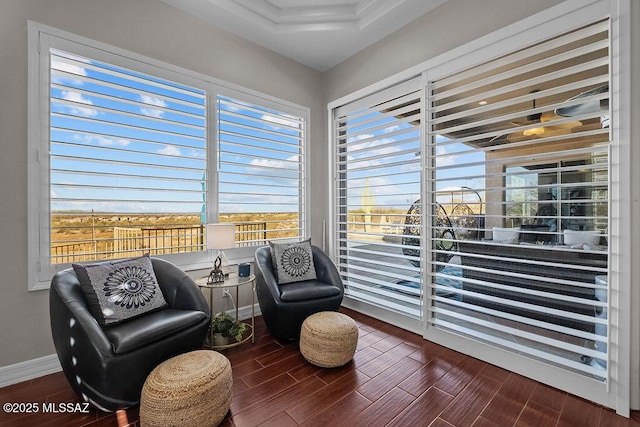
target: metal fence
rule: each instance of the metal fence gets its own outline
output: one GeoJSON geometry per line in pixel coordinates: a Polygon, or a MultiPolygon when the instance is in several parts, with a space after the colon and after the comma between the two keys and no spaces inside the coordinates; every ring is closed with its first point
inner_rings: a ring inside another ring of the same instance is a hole
{"type": "MultiPolygon", "coordinates": [[[[51,264],[81,262],[102,259],[114,259],[135,256],[140,256],[144,254],[159,255],[174,253],[193,252],[205,250],[205,225],[199,225],[190,227],[152,228],[113,227],[113,238],[96,239],[52,246],[51,251],[51,264]]],[[[267,243],[267,222],[247,222],[245,223],[236,223],[236,247],[243,247],[263,245],[267,243]]]]}

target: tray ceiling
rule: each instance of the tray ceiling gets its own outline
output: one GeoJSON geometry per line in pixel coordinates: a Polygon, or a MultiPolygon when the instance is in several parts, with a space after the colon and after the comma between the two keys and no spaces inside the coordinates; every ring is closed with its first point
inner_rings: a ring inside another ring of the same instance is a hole
{"type": "Polygon", "coordinates": [[[253,42],[315,69],[325,71],[440,5],[447,0],[161,0],[172,6],[185,11],[253,42]]]}

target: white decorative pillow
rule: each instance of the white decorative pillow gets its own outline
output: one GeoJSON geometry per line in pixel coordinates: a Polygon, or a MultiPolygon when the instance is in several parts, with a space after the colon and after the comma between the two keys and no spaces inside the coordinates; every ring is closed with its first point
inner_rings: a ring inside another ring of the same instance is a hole
{"type": "Polygon", "coordinates": [[[117,261],[112,261],[85,265],[73,264],[73,268],[88,301],[89,309],[100,325],[104,327],[114,325],[128,319],[138,316],[147,312],[165,307],[167,304],[158,283],[149,256],[117,261]]]}
{"type": "Polygon", "coordinates": [[[507,243],[518,243],[520,231],[520,227],[507,228],[497,227],[493,227],[492,233],[492,239],[494,242],[507,243]]]}
{"type": "Polygon", "coordinates": [[[597,230],[581,231],[565,229],[563,233],[563,241],[566,246],[582,245],[598,246],[601,237],[602,236],[601,231],[597,230]]]}
{"type": "Polygon", "coordinates": [[[314,280],[317,278],[313,258],[310,239],[304,241],[293,243],[277,243],[269,242],[273,266],[277,282],[281,284],[307,280],[314,280]]]}

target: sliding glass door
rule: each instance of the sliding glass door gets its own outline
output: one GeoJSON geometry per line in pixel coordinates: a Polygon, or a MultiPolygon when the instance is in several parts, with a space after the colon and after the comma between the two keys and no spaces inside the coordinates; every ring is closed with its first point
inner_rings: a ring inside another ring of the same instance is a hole
{"type": "Polygon", "coordinates": [[[422,308],[422,285],[420,239],[421,141],[421,100],[420,79],[415,79],[335,110],[334,137],[336,143],[336,186],[337,202],[336,219],[337,263],[346,288],[345,292],[350,298],[420,319],[422,308]]]}
{"type": "Polygon", "coordinates": [[[607,327],[609,116],[609,22],[602,21],[430,82],[428,102],[430,154],[425,175],[429,176],[426,210],[431,214],[433,261],[430,276],[432,303],[427,305],[429,324],[604,382],[608,378],[607,327]],[[451,237],[447,248],[437,248],[444,231],[451,237]]]}
{"type": "Polygon", "coordinates": [[[620,360],[620,319],[629,314],[620,311],[619,289],[627,289],[622,278],[621,225],[629,222],[621,214],[621,164],[626,166],[615,104],[620,101],[617,90],[616,25],[605,1],[559,16],[476,49],[466,48],[427,63],[421,73],[392,84],[386,81],[374,86],[366,97],[360,92],[347,102],[332,107],[335,218],[332,224],[332,248],[347,288],[345,301],[387,321],[391,312],[405,316],[391,319],[398,325],[410,329],[421,321],[424,338],[614,408],[625,385],[618,384],[625,359],[620,360]]]}

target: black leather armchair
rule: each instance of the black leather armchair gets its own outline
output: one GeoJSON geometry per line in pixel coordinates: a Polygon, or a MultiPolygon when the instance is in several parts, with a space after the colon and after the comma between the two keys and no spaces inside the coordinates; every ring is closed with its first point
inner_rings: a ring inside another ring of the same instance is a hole
{"type": "Polygon", "coordinates": [[[278,338],[289,340],[295,340],[299,339],[302,323],[309,315],[322,311],[337,311],[342,301],[344,293],[343,283],[335,266],[328,256],[317,247],[312,245],[313,259],[316,271],[317,280],[310,280],[279,285],[273,273],[273,265],[269,246],[258,248],[255,253],[256,294],[264,320],[271,334],[278,338]]]}
{"type": "Polygon", "coordinates": [[[50,290],[50,316],[53,341],[64,372],[71,386],[82,399],[105,411],[113,411],[130,407],[139,403],[142,387],[149,373],[162,362],[176,355],[201,348],[210,323],[210,313],[207,303],[200,290],[189,276],[176,266],[162,259],[151,258],[154,271],[168,307],[157,311],[151,312],[116,325],[103,329],[89,311],[86,299],[73,269],[62,270],[53,277],[50,290]]]}

